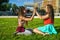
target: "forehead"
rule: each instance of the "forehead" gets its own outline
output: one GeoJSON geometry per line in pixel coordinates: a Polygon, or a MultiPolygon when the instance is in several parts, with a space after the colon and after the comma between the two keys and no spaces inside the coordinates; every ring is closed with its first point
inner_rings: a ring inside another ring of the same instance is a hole
{"type": "Polygon", "coordinates": [[[47,4],[46,6],[42,7],[44,8],[48,8],[47,4]]]}
{"type": "Polygon", "coordinates": [[[46,8],[46,5],[43,5],[43,8],[46,8]]]}
{"type": "Polygon", "coordinates": [[[48,6],[44,7],[49,9],[49,7],[48,6]]]}

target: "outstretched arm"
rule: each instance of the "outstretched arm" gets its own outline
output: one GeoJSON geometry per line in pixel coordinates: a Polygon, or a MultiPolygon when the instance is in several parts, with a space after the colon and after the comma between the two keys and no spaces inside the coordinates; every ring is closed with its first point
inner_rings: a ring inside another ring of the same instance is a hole
{"type": "Polygon", "coordinates": [[[23,20],[29,21],[32,20],[35,14],[35,10],[34,8],[33,15],[32,14],[31,18],[27,18],[23,17],[23,20]]]}
{"type": "Polygon", "coordinates": [[[45,19],[49,17],[49,13],[43,16],[39,15],[37,11],[36,12],[37,16],[41,19],[45,19]]]}

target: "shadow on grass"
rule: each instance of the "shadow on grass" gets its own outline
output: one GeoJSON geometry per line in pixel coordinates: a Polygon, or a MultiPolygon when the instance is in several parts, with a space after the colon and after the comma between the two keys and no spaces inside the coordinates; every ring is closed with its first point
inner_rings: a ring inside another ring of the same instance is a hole
{"type": "Polygon", "coordinates": [[[57,32],[60,33],[60,26],[55,26],[57,32]]]}

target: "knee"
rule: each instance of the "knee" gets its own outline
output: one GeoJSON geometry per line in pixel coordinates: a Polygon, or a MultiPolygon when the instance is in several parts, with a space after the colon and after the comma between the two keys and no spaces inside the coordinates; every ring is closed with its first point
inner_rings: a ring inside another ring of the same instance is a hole
{"type": "Polygon", "coordinates": [[[37,28],[33,29],[33,32],[36,32],[37,30],[37,28]]]}

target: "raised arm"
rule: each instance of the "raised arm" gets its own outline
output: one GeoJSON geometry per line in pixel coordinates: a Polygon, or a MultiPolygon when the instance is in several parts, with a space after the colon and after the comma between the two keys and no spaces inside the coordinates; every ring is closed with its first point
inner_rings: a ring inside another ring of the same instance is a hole
{"type": "Polygon", "coordinates": [[[29,21],[32,20],[35,14],[35,10],[34,8],[33,15],[32,14],[31,18],[27,18],[23,17],[23,20],[29,21]]]}
{"type": "Polygon", "coordinates": [[[41,19],[44,19],[49,18],[49,13],[43,16],[39,15],[37,11],[36,12],[37,16],[41,19]]]}

